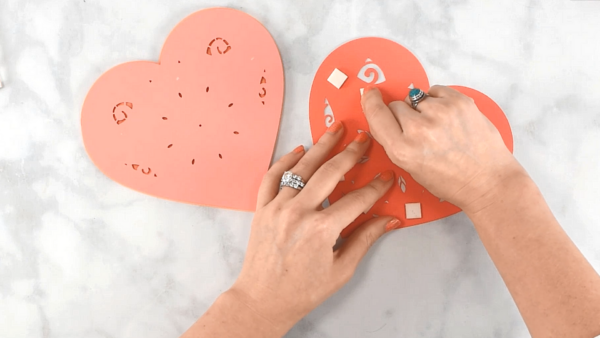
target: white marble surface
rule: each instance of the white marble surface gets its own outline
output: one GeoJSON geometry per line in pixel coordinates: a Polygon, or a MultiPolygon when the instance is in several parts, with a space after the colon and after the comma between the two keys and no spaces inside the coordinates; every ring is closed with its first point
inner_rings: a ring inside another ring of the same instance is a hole
{"type": "MultiPolygon", "coordinates": [[[[525,1],[321,1],[237,1],[1,0],[0,5],[0,75],[6,86],[0,90],[0,337],[178,337],[234,280],[241,267],[252,214],[179,204],[141,195],[109,180],[95,168],[84,151],[78,122],[83,98],[95,79],[111,66],[130,60],[156,60],[167,34],[176,23],[195,10],[217,5],[242,9],[262,21],[277,40],[285,65],[287,86],[281,132],[276,151],[277,157],[300,143],[311,144],[307,114],[309,87],[318,65],[331,50],[350,39],[370,35],[388,37],[410,48],[423,63],[432,83],[459,84],[476,88],[494,98],[507,113],[515,136],[515,154],[539,184],[558,219],[595,268],[600,270],[600,230],[598,208],[600,201],[600,45],[598,41],[600,1],[533,0],[525,1]]],[[[529,336],[514,304],[468,219],[462,215],[392,233],[375,245],[349,284],[298,324],[286,337],[524,337],[529,336]]]]}

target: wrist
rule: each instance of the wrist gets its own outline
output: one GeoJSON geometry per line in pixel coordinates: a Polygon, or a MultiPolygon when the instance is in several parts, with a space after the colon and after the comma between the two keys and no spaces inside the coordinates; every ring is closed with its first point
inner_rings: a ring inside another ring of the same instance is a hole
{"type": "Polygon", "coordinates": [[[234,286],[222,294],[218,300],[222,305],[223,309],[227,309],[228,312],[233,313],[245,333],[245,337],[282,337],[296,322],[283,320],[270,315],[272,312],[267,302],[258,302],[254,299],[246,292],[234,286]],[[252,335],[248,334],[252,331],[252,335]]]}
{"type": "Polygon", "coordinates": [[[505,165],[499,167],[491,173],[477,181],[472,182],[473,188],[470,193],[472,197],[467,203],[458,206],[470,217],[480,213],[506,201],[508,194],[514,194],[519,195],[519,191],[526,188],[531,184],[535,185],[523,167],[513,158],[512,161],[508,161],[505,165]]]}
{"type": "Polygon", "coordinates": [[[180,337],[182,338],[203,337],[253,338],[281,338],[287,331],[287,329],[280,328],[267,320],[242,301],[235,293],[230,290],[220,295],[202,317],[180,337]]]}

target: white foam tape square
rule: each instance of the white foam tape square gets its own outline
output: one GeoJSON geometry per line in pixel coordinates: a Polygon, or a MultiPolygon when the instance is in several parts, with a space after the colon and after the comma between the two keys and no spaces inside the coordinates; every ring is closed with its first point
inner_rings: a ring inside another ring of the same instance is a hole
{"type": "Polygon", "coordinates": [[[405,205],[406,219],[417,219],[422,218],[421,208],[421,204],[419,203],[406,203],[405,205]]]}
{"type": "Polygon", "coordinates": [[[331,74],[327,80],[339,90],[347,79],[349,77],[338,69],[336,67],[333,72],[331,74]]]}

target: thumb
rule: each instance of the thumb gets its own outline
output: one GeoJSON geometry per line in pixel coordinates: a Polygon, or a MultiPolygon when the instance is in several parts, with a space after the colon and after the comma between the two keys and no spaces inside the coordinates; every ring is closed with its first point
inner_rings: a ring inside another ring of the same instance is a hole
{"type": "Polygon", "coordinates": [[[398,228],[402,225],[401,221],[392,217],[377,217],[379,218],[374,218],[360,225],[342,245],[338,251],[338,260],[344,270],[350,267],[355,268],[366,254],[372,245],[374,243],[385,233],[398,228]]]}

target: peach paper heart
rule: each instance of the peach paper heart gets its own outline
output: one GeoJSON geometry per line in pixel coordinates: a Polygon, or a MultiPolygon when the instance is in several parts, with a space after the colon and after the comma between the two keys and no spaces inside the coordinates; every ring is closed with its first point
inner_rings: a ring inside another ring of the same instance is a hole
{"type": "Polygon", "coordinates": [[[263,175],[269,167],[276,138],[281,114],[284,89],[283,67],[277,46],[269,33],[257,20],[240,11],[224,8],[213,8],[199,11],[187,17],[176,26],[166,40],[158,63],[143,61],[124,63],[109,70],[98,79],[88,93],[83,106],[81,120],[84,143],[89,156],[100,170],[115,181],[140,192],[171,200],[194,204],[250,211],[255,209],[257,191],[263,175]]]}
{"type": "MultiPolygon", "coordinates": [[[[359,132],[368,131],[369,127],[360,106],[361,91],[369,85],[375,85],[380,89],[386,103],[404,99],[411,88],[429,89],[429,82],[424,68],[412,53],[400,45],[390,40],[372,37],[353,40],[335,49],[323,62],[316,73],[310,94],[309,113],[313,142],[317,141],[330,125],[336,120],[343,121],[345,128],[344,140],[332,151],[332,156],[342,150],[359,132]],[[328,82],[328,78],[336,68],[349,77],[339,89],[328,82]]],[[[365,214],[360,216],[341,233],[345,238],[359,225],[368,219],[382,215],[392,215],[400,219],[405,227],[429,222],[449,216],[460,211],[457,207],[434,196],[420,185],[405,171],[397,167],[390,161],[381,145],[374,141],[372,147],[359,163],[346,175],[329,197],[329,202],[334,203],[347,193],[365,185],[379,173],[389,169],[395,170],[397,181],[393,188],[365,214]],[[405,203],[420,203],[422,218],[407,219],[405,211],[405,203]]],[[[513,148],[512,134],[507,118],[497,104],[487,96],[473,89],[459,86],[451,86],[459,91],[473,98],[480,111],[498,128],[508,149],[512,152],[513,148]]]]}

